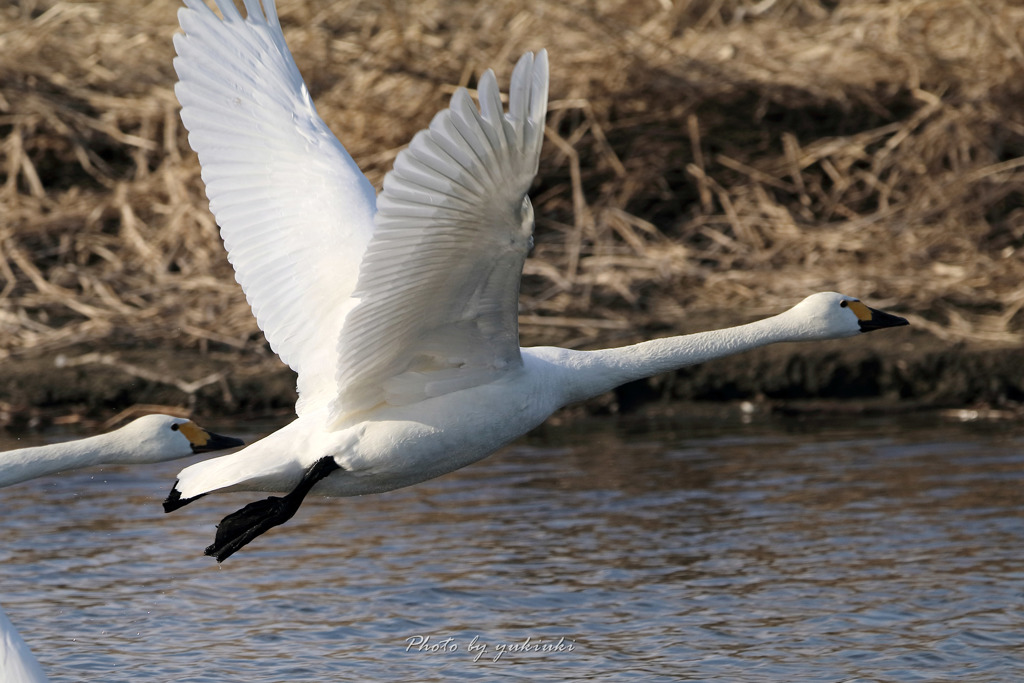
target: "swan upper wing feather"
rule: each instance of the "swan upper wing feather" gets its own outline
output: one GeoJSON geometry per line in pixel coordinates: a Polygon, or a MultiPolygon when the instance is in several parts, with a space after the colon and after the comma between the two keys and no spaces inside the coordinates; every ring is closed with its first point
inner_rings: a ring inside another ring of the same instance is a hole
{"type": "Polygon", "coordinates": [[[338,398],[332,406],[332,418],[382,403],[405,404],[481,384],[521,364],[517,325],[519,280],[532,239],[533,211],[526,194],[537,171],[547,104],[547,55],[543,51],[521,57],[511,79],[509,113],[504,112],[494,72],[486,72],[478,84],[479,111],[464,88],[455,92],[449,108],[436,115],[428,129],[417,134],[408,148],[399,154],[378,198],[375,230],[362,261],[354,298],[359,300],[344,322],[339,347],[338,398]]]}
{"type": "Polygon", "coordinates": [[[174,35],[176,83],[175,90],[191,145],[200,158],[207,193],[237,279],[272,349],[298,373],[299,411],[327,403],[336,396],[335,371],[338,355],[330,340],[338,339],[358,271],[358,265],[373,230],[375,191],[318,114],[283,36],[273,0],[264,0],[265,14],[257,0],[245,0],[245,20],[230,0],[217,0],[223,21],[201,0],[184,0],[187,7],[179,9],[179,21],[184,33],[174,35]]]}

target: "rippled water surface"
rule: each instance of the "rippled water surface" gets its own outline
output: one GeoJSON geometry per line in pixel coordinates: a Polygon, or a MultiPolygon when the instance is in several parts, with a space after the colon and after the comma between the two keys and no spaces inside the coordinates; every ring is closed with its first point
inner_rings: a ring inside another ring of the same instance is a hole
{"type": "Polygon", "coordinates": [[[95,468],[1,489],[0,602],[54,681],[104,681],[580,680],[623,681],[1010,681],[1024,675],[1024,429],[1008,425],[946,423],[936,418],[883,421],[856,418],[750,424],[697,421],[637,425],[592,420],[572,429],[551,427],[461,472],[408,489],[356,499],[308,499],[297,516],[220,565],[201,554],[220,518],[259,495],[242,493],[209,496],[169,516],[159,506],[183,461],[133,468],[95,468]]]}

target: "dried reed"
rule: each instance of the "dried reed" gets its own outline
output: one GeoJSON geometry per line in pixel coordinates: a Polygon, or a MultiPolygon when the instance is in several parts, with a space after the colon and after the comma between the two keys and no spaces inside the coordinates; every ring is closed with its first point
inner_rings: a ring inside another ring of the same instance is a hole
{"type": "MultiPolygon", "coordinates": [[[[538,218],[535,255],[527,264],[521,306],[523,343],[611,344],[779,311],[812,291],[837,288],[908,315],[916,325],[944,339],[1019,344],[1024,336],[1024,108],[1024,7],[1008,0],[911,0],[893,3],[796,0],[704,0],[425,2],[330,2],[277,0],[287,38],[323,116],[378,188],[396,154],[461,85],[473,87],[482,69],[493,66],[504,84],[520,52],[548,47],[553,72],[548,137],[534,194],[538,218]]],[[[52,353],[72,346],[108,350],[148,347],[236,350],[241,360],[273,362],[226,261],[171,90],[176,1],[67,3],[24,0],[0,7],[0,359],[52,353]]]]}

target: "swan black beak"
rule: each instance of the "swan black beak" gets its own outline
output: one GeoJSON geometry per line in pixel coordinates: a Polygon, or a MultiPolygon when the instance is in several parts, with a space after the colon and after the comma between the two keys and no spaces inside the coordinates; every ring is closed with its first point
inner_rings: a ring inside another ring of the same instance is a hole
{"type": "Polygon", "coordinates": [[[868,332],[885,328],[909,325],[909,322],[904,318],[884,312],[879,310],[864,306],[871,316],[865,318],[860,316],[859,324],[861,332],[868,332]]]}
{"type": "Polygon", "coordinates": [[[240,439],[233,437],[221,435],[203,430],[204,433],[207,438],[201,444],[198,440],[192,441],[191,447],[193,452],[197,454],[244,446],[244,441],[240,439]]]}

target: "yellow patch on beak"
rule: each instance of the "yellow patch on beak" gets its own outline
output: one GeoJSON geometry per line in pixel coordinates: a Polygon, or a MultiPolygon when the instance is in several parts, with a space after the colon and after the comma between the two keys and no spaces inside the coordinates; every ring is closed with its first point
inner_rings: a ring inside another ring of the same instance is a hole
{"type": "Polygon", "coordinates": [[[210,438],[210,434],[191,421],[178,425],[178,429],[189,441],[195,447],[201,447],[207,444],[210,438]]]}
{"type": "Polygon", "coordinates": [[[849,308],[857,317],[859,321],[864,322],[870,321],[873,316],[870,308],[859,301],[848,301],[847,304],[849,308]]]}

